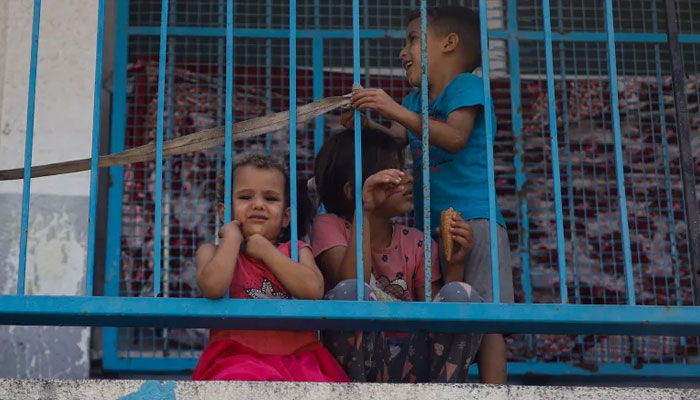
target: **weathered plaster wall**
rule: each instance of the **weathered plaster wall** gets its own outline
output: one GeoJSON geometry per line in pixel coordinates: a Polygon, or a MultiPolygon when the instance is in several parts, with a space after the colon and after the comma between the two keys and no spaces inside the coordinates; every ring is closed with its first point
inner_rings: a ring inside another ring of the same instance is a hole
{"type": "MultiPolygon", "coordinates": [[[[37,77],[33,165],[90,156],[92,128],[97,9],[97,1],[69,0],[42,1],[37,77]]],[[[32,179],[25,294],[84,295],[85,280],[89,178],[87,172],[57,177],[32,179]]],[[[0,0],[0,169],[23,167],[33,6],[34,2],[25,0],[0,0]]],[[[89,328],[1,326],[0,333],[0,377],[35,378],[83,378],[88,376],[89,328]]],[[[22,181],[0,182],[0,294],[15,293],[18,261],[22,181]]]]}
{"type": "Polygon", "coordinates": [[[507,399],[530,400],[564,399],[639,400],[671,400],[700,398],[700,390],[683,389],[621,388],[511,386],[465,384],[455,385],[425,384],[336,384],[269,382],[218,382],[110,380],[90,381],[25,381],[0,380],[0,398],[95,400],[153,400],[198,399],[263,399],[272,398],[321,400],[330,399],[358,400],[375,399],[482,399],[503,400],[507,399]]]}

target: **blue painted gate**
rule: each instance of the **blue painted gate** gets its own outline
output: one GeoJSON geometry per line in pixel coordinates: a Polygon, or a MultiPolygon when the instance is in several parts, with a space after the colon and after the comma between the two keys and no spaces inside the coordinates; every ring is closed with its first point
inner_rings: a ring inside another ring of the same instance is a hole
{"type": "MultiPolygon", "coordinates": [[[[0,304],[2,322],[120,326],[104,329],[104,369],[122,371],[183,371],[191,369],[206,342],[206,327],[225,325],[347,327],[434,327],[508,332],[509,373],[628,375],[673,377],[698,376],[699,299],[692,273],[698,264],[697,244],[690,239],[697,228],[696,172],[700,169],[700,77],[695,57],[700,41],[700,8],[679,0],[678,34],[671,28],[664,1],[589,0],[577,2],[538,0],[452,1],[435,4],[462,4],[481,10],[485,89],[493,98],[499,128],[489,158],[492,174],[491,201],[500,203],[510,232],[517,304],[446,305],[428,304],[339,304],[227,300],[216,302],[198,299],[194,279],[194,251],[203,240],[213,241],[220,222],[211,206],[218,170],[228,171],[236,153],[256,148],[290,158],[293,175],[302,183],[310,176],[313,156],[329,131],[338,127],[337,116],[327,115],[307,125],[234,144],[228,128],[226,148],[172,157],[110,169],[105,298],[57,299],[5,296],[0,304]],[[687,124],[675,113],[683,99],[689,111],[687,124]],[[673,70],[679,65],[685,65],[685,76],[673,70]]],[[[353,82],[383,88],[397,99],[409,92],[399,60],[406,10],[426,2],[391,1],[249,0],[170,1],[120,0],[117,8],[111,153],[155,141],[162,150],[162,140],[294,107],[320,98],[349,92],[353,82]]],[[[87,293],[91,293],[95,228],[91,224],[87,293]]],[[[90,216],[95,217],[97,179],[92,179],[90,216]]],[[[99,124],[99,96],[95,97],[95,133],[99,124]]],[[[28,160],[31,165],[31,132],[28,128],[28,160]]],[[[23,242],[26,250],[26,224],[23,220],[23,242]]],[[[102,65],[100,37],[97,65],[102,65]]]]}

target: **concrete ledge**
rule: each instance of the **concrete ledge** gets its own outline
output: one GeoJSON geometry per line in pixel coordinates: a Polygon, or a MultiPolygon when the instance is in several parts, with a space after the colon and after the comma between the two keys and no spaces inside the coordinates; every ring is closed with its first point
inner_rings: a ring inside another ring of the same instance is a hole
{"type": "Polygon", "coordinates": [[[0,399],[17,399],[42,400],[46,399],[103,400],[163,400],[186,399],[304,399],[317,400],[332,399],[355,400],[382,399],[491,399],[544,400],[549,399],[656,400],[700,399],[700,390],[689,389],[567,387],[513,386],[497,386],[472,384],[450,385],[426,384],[329,384],[273,382],[207,382],[173,381],[104,380],[0,380],[0,399]]]}

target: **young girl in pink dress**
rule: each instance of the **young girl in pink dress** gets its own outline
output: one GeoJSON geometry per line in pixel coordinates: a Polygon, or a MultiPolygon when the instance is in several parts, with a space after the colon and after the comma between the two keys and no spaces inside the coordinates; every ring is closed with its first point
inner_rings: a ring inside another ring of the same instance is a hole
{"type": "MultiPolygon", "coordinates": [[[[228,289],[231,298],[250,299],[322,299],[324,286],[323,279],[307,243],[298,242],[299,262],[291,260],[291,242],[281,240],[290,222],[289,193],[289,179],[284,165],[273,157],[257,154],[247,154],[239,157],[233,169],[232,208],[233,220],[219,229],[220,245],[206,243],[199,248],[196,255],[197,283],[204,297],[212,299],[223,298],[228,289]]],[[[209,343],[198,362],[193,375],[194,380],[298,381],[347,382],[348,378],[335,359],[319,341],[316,331],[248,330],[212,329],[209,343]]],[[[218,191],[218,213],[224,217],[223,180],[220,176],[218,191]]]]}
{"type": "MultiPolygon", "coordinates": [[[[315,256],[326,283],[326,298],[330,300],[355,300],[357,295],[356,248],[355,229],[360,222],[363,228],[364,301],[425,301],[425,285],[432,285],[433,301],[471,303],[482,301],[478,293],[462,281],[463,263],[471,251],[474,241],[471,226],[460,217],[454,219],[450,231],[455,242],[455,249],[443,275],[439,268],[437,243],[424,243],[424,234],[417,229],[400,224],[395,219],[413,211],[412,176],[403,170],[404,162],[401,146],[388,136],[370,129],[362,129],[362,187],[363,221],[356,221],[354,197],[354,132],[348,131],[337,133],[326,140],[316,159],[314,177],[320,200],[328,213],[315,217],[313,224],[312,243],[315,256]],[[424,246],[432,246],[431,282],[425,280],[424,246]]],[[[341,364],[352,381],[405,383],[422,382],[460,383],[467,380],[469,366],[477,360],[482,377],[495,373],[494,355],[488,349],[477,358],[482,333],[397,332],[325,331],[323,335],[324,343],[341,364]]]]}

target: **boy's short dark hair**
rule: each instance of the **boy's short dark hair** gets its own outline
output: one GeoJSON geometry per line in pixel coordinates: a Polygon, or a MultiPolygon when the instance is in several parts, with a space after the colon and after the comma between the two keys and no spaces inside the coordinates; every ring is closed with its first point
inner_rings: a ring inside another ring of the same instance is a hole
{"type": "MultiPolygon", "coordinates": [[[[445,6],[443,7],[432,7],[427,9],[426,13],[429,28],[441,34],[446,35],[450,33],[456,33],[459,38],[459,44],[467,59],[466,69],[470,72],[481,65],[480,19],[478,13],[470,9],[459,6],[445,6]]],[[[406,25],[416,19],[420,18],[420,10],[410,12],[406,19],[406,25]]]]}
{"type": "MultiPolygon", "coordinates": [[[[316,157],[314,168],[314,177],[320,201],[328,212],[350,219],[354,214],[356,204],[345,196],[344,187],[347,182],[354,183],[354,131],[344,130],[331,136],[327,139],[316,157]]],[[[395,140],[384,133],[368,129],[362,129],[362,184],[371,175],[385,169],[394,168],[394,154],[398,157],[399,162],[402,166],[404,159],[401,145],[395,140]]]]}

